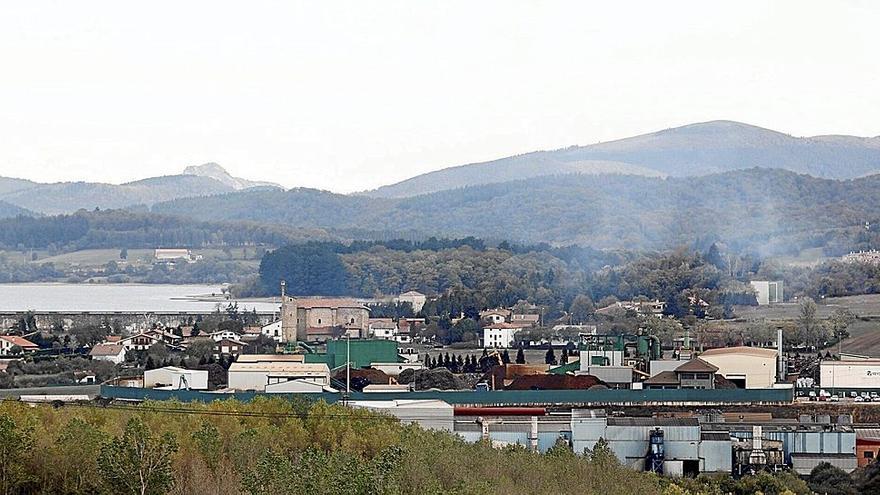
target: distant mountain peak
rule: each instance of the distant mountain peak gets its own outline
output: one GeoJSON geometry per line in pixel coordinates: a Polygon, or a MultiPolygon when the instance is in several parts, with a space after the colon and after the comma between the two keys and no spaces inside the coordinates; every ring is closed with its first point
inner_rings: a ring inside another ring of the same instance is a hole
{"type": "Polygon", "coordinates": [[[217,163],[209,162],[201,165],[189,166],[184,169],[183,175],[192,175],[212,178],[236,190],[246,189],[256,187],[266,187],[283,188],[280,185],[269,182],[253,181],[232,176],[227,170],[217,163]]]}
{"type": "Polygon", "coordinates": [[[818,177],[847,179],[878,173],[880,169],[880,139],[841,135],[833,136],[797,137],[770,129],[731,120],[713,120],[675,127],[630,137],[583,146],[573,146],[547,151],[540,151],[502,158],[493,161],[456,166],[424,174],[362,194],[369,196],[389,198],[406,197],[475,185],[483,185],[553,175],[593,175],[696,176],[756,167],[785,169],[818,177]]]}

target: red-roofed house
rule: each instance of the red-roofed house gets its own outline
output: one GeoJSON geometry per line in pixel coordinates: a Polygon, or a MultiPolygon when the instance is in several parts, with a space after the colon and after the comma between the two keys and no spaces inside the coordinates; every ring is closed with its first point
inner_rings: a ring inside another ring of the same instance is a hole
{"type": "Polygon", "coordinates": [[[6,335],[0,335],[0,355],[13,355],[12,348],[16,346],[22,349],[23,352],[32,352],[37,350],[39,346],[20,336],[6,335]]]}

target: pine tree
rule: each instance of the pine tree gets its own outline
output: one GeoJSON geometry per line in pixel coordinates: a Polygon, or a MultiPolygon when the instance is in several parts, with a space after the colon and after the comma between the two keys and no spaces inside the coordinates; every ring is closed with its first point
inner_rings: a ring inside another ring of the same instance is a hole
{"type": "Polygon", "coordinates": [[[526,362],[523,349],[522,347],[519,347],[518,352],[517,350],[516,361],[514,361],[518,364],[525,364],[526,362]]]}
{"type": "Polygon", "coordinates": [[[561,356],[560,363],[558,364],[564,365],[568,363],[568,358],[569,356],[567,347],[564,347],[562,351],[561,356]]]}
{"type": "Polygon", "coordinates": [[[545,355],[545,364],[557,365],[557,361],[554,350],[551,346],[545,355]]]}
{"type": "Polygon", "coordinates": [[[432,357],[431,359],[430,368],[433,369],[437,367],[438,365],[436,357],[432,357]]]}
{"type": "Polygon", "coordinates": [[[427,353],[426,352],[424,359],[424,364],[425,368],[430,368],[431,366],[431,359],[429,354],[427,353]]]}
{"type": "Polygon", "coordinates": [[[505,349],[501,355],[501,359],[503,364],[509,364],[510,362],[510,357],[507,349],[505,349]]]}

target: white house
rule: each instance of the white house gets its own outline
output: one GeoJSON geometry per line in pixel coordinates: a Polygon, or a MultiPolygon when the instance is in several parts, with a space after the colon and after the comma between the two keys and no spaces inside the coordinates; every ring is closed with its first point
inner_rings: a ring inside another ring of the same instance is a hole
{"type": "Polygon", "coordinates": [[[144,376],[144,388],[159,388],[171,390],[189,389],[196,390],[208,390],[208,371],[204,370],[193,370],[170,366],[145,371],[144,376]]]}
{"type": "Polygon", "coordinates": [[[480,312],[480,318],[483,320],[493,324],[497,324],[506,322],[510,314],[510,310],[500,309],[494,309],[492,310],[486,310],[480,312]]]}
{"type": "MultiPolygon", "coordinates": [[[[228,387],[237,390],[244,390],[265,391],[267,386],[294,380],[300,380],[329,387],[330,381],[330,374],[329,367],[324,363],[304,363],[278,360],[280,361],[245,362],[238,361],[233,363],[228,370],[228,387]]],[[[280,387],[273,387],[276,392],[280,387]]]]}
{"type": "Polygon", "coordinates": [[[219,342],[223,340],[240,341],[242,336],[237,333],[229,330],[225,330],[221,331],[217,331],[210,334],[215,342],[219,342]]]}
{"type": "Polygon", "coordinates": [[[273,339],[277,342],[283,342],[282,324],[281,320],[279,320],[266,325],[261,328],[261,334],[265,335],[273,339]]]}
{"type": "Polygon", "coordinates": [[[6,335],[0,335],[0,355],[11,355],[14,347],[18,346],[22,352],[29,352],[37,350],[39,347],[35,344],[20,336],[6,335]]]}
{"type": "Polygon", "coordinates": [[[181,337],[172,333],[153,329],[119,340],[119,343],[125,347],[127,351],[142,351],[147,350],[154,344],[161,342],[173,349],[180,349],[181,337]]]}
{"type": "Polygon", "coordinates": [[[124,346],[118,343],[102,343],[94,346],[91,350],[89,354],[93,360],[107,361],[116,364],[120,364],[125,361],[126,351],[124,346]]]}
{"type": "Polygon", "coordinates": [[[483,347],[492,348],[511,348],[515,342],[515,335],[521,328],[520,326],[508,324],[509,323],[493,323],[488,325],[483,328],[483,347]]]}
{"type": "Polygon", "coordinates": [[[371,321],[369,324],[369,332],[372,337],[377,339],[394,340],[398,332],[397,324],[392,321],[371,321]]]}

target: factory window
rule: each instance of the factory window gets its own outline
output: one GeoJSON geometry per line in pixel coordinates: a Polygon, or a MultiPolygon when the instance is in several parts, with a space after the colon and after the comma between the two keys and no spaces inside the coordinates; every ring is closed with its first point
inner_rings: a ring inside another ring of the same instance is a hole
{"type": "Polygon", "coordinates": [[[680,379],[685,380],[691,380],[695,379],[695,375],[692,373],[681,373],[681,375],[680,379]]]}
{"type": "Polygon", "coordinates": [[[322,321],[319,317],[317,320],[318,325],[319,324],[323,323],[322,322],[322,321]]]}
{"type": "Polygon", "coordinates": [[[863,454],[865,459],[870,459],[874,458],[874,452],[872,451],[865,451],[863,454]]]}
{"type": "Polygon", "coordinates": [[[709,379],[709,375],[705,373],[698,373],[696,376],[697,380],[698,379],[704,380],[709,379]]]}
{"type": "Polygon", "coordinates": [[[355,322],[355,318],[351,318],[350,321],[351,324],[354,324],[355,322]]]}

